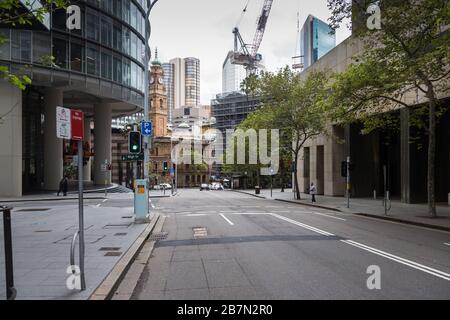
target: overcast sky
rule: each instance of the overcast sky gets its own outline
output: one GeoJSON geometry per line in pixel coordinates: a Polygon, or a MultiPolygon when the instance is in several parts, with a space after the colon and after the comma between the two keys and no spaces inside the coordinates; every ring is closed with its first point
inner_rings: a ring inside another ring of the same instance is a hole
{"type": "MultiPolygon", "coordinates": [[[[155,46],[158,47],[159,60],[166,62],[175,57],[196,57],[200,59],[201,67],[201,104],[210,104],[210,100],[222,90],[222,65],[229,50],[232,50],[234,41],[232,30],[236,25],[248,0],[160,0],[153,9],[151,16],[152,32],[150,43],[153,53],[155,46]]],[[[273,5],[262,44],[259,51],[263,56],[267,71],[275,71],[284,66],[292,63],[292,56],[296,55],[297,40],[297,11],[300,15],[300,25],[301,27],[309,13],[327,22],[329,15],[327,0],[274,0],[273,5]]],[[[247,12],[239,27],[241,33],[246,43],[251,43],[256,29],[256,21],[260,14],[264,0],[250,0],[247,12]]],[[[349,31],[343,29],[337,31],[337,44],[349,36],[349,31]]]]}

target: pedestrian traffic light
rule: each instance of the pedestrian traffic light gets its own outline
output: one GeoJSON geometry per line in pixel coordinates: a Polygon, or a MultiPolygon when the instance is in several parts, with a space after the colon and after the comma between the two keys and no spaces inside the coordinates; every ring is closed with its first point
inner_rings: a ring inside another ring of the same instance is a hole
{"type": "Polygon", "coordinates": [[[168,162],[163,162],[163,171],[166,172],[168,171],[168,162]]]}
{"type": "Polygon", "coordinates": [[[139,132],[129,132],[128,138],[129,146],[129,153],[141,153],[141,136],[139,132]]]}

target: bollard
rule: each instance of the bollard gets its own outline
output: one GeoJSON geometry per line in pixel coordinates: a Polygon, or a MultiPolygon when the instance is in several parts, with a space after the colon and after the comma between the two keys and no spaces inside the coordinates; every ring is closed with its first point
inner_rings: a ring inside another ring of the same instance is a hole
{"type": "Polygon", "coordinates": [[[16,290],[14,287],[13,262],[12,238],[11,223],[11,209],[13,208],[7,207],[0,207],[0,209],[3,213],[4,242],[5,256],[5,262],[6,284],[6,288],[7,300],[14,300],[16,296],[16,290]]]}

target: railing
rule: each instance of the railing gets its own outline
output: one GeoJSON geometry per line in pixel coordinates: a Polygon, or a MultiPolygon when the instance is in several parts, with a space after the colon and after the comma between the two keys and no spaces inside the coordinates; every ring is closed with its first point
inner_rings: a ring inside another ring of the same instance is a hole
{"type": "Polygon", "coordinates": [[[3,214],[4,241],[5,257],[6,286],[6,294],[7,300],[15,300],[17,293],[16,289],[14,287],[13,261],[12,239],[11,220],[11,213],[12,207],[1,206],[0,210],[3,214]]]}

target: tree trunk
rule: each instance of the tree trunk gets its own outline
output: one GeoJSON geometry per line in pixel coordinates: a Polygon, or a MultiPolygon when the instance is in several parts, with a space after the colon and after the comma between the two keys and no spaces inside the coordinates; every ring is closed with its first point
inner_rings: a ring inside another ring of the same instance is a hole
{"type": "Polygon", "coordinates": [[[294,181],[295,187],[296,199],[298,200],[302,199],[301,198],[299,187],[297,172],[298,156],[298,152],[299,154],[298,150],[295,154],[294,172],[294,181]]]}
{"type": "Polygon", "coordinates": [[[428,205],[428,212],[433,218],[437,217],[436,209],[435,196],[435,178],[436,138],[436,103],[432,86],[428,86],[429,100],[429,117],[428,140],[428,164],[427,183],[428,205]]]}

